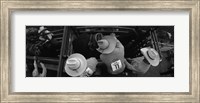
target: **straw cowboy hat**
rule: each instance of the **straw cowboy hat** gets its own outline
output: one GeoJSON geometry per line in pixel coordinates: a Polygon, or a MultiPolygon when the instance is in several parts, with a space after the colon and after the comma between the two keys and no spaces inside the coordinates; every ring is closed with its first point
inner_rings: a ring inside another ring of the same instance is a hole
{"type": "Polygon", "coordinates": [[[113,52],[113,51],[115,48],[117,40],[116,40],[114,36],[108,35],[110,36],[106,36],[102,37],[102,39],[97,41],[97,43],[99,47],[98,49],[97,47],[97,51],[99,51],[99,52],[104,54],[108,54],[112,52],[113,52]]]}
{"type": "Polygon", "coordinates": [[[43,26],[41,26],[38,31],[38,33],[40,33],[48,29],[43,26]]]}
{"type": "Polygon", "coordinates": [[[159,62],[160,62],[160,58],[158,53],[155,49],[146,47],[147,48],[143,48],[142,47],[141,52],[147,60],[152,66],[158,66],[159,62]]]}
{"type": "Polygon", "coordinates": [[[46,32],[50,32],[47,30],[48,29],[43,26],[41,26],[38,31],[38,33],[41,33],[45,31],[46,30],[48,31],[46,32]]]}
{"type": "Polygon", "coordinates": [[[78,53],[77,53],[70,55],[66,61],[65,68],[65,72],[69,75],[74,77],[75,76],[79,76],[85,72],[83,71],[85,71],[87,66],[87,62],[84,56],[78,53]]]}

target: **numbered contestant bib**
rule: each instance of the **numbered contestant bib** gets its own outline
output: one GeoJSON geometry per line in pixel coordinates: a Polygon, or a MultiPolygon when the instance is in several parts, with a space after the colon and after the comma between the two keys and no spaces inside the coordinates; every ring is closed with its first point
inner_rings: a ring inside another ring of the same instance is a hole
{"type": "Polygon", "coordinates": [[[111,63],[111,67],[113,71],[115,71],[123,67],[122,66],[121,60],[117,60],[117,61],[111,63]]]}

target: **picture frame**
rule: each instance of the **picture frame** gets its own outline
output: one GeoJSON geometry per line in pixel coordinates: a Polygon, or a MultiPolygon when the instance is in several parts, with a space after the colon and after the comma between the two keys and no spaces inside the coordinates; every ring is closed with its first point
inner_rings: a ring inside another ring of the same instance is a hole
{"type": "Polygon", "coordinates": [[[104,1],[100,0],[88,1],[90,0],[78,0],[74,1],[66,0],[46,0],[42,1],[34,0],[11,0],[13,1],[5,0],[1,0],[1,36],[1,67],[0,76],[1,78],[0,83],[0,87],[1,95],[0,99],[2,103],[15,102],[82,102],[118,102],[179,102],[191,102],[196,103],[200,102],[200,78],[199,62],[200,45],[199,40],[200,16],[200,0],[187,1],[189,0],[176,0],[172,1],[168,0],[144,0],[140,1],[128,0],[123,1],[115,0],[104,1]],[[96,11],[101,10],[131,10],[162,11],[166,11],[164,10],[173,11],[190,11],[189,30],[189,66],[189,92],[133,92],[129,93],[123,92],[110,92],[96,93],[92,92],[64,93],[55,92],[35,93],[15,93],[11,92],[11,68],[11,57],[10,52],[13,50],[10,44],[11,40],[10,39],[12,35],[10,35],[12,31],[11,28],[11,16],[12,12],[18,10],[20,11],[27,10],[87,10],[96,11]]]}

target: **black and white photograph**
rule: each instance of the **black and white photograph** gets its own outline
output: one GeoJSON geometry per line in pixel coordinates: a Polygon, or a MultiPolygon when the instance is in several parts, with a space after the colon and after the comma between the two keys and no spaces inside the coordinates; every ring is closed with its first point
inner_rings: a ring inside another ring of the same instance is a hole
{"type": "Polygon", "coordinates": [[[35,26],[29,25],[26,28],[26,77],[174,77],[174,25],[154,26],[120,26],[116,25],[108,26],[81,26],[53,26],[39,25],[35,26]]]}
{"type": "Polygon", "coordinates": [[[150,102],[154,103],[189,102],[200,103],[200,69],[200,47],[200,29],[200,14],[199,10],[200,6],[200,0],[139,0],[77,0],[0,0],[1,6],[0,5],[1,48],[0,87],[0,102],[7,103],[11,102],[24,103],[69,103],[73,102],[80,103],[111,103],[125,103],[129,102],[138,103],[143,103],[150,102]]]}

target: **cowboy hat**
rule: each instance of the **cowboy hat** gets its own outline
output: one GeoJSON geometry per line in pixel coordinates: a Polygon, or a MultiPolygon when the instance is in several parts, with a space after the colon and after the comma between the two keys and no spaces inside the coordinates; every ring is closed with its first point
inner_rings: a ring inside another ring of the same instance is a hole
{"type": "Polygon", "coordinates": [[[38,33],[40,33],[48,29],[43,26],[41,26],[38,31],[38,33]]]}
{"type": "Polygon", "coordinates": [[[157,66],[159,64],[160,60],[159,54],[158,53],[155,49],[146,47],[147,48],[143,48],[142,47],[141,52],[147,60],[152,66],[157,66]]]}
{"type": "Polygon", "coordinates": [[[73,76],[80,76],[83,72],[84,74],[84,70],[85,71],[87,66],[87,62],[84,56],[78,53],[77,53],[70,55],[66,61],[65,67],[65,71],[68,75],[73,76]]]}
{"type": "Polygon", "coordinates": [[[99,52],[104,54],[108,54],[112,52],[113,52],[113,51],[115,48],[117,40],[116,40],[114,36],[108,35],[110,36],[106,36],[102,37],[102,39],[97,41],[97,43],[99,47],[98,49],[97,47],[97,51],[99,51],[99,52]]]}

